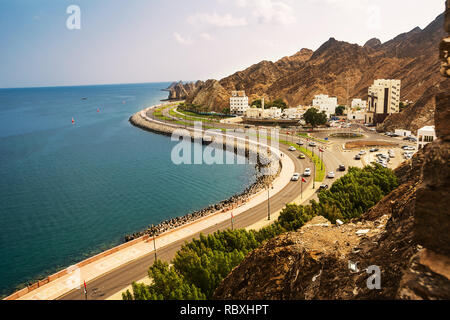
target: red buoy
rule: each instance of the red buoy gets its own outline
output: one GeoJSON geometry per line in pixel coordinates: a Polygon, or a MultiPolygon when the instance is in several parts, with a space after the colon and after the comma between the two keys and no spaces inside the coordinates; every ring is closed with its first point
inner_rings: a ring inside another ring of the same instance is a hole
{"type": "Polygon", "coordinates": [[[98,107],[97,112],[98,114],[100,112],[98,107]]]}
{"type": "Polygon", "coordinates": [[[72,120],[72,124],[75,122],[73,117],[72,120]]]}

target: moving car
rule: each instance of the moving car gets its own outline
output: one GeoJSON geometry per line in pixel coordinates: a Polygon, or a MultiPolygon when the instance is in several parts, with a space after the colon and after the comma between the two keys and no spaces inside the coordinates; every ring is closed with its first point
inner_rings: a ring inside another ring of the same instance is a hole
{"type": "Polygon", "coordinates": [[[355,155],[354,159],[357,160],[361,160],[361,156],[358,154],[356,155],[355,155]]]}
{"type": "Polygon", "coordinates": [[[361,156],[366,154],[366,151],[363,150],[362,149],[359,153],[360,157],[361,156]]]}
{"type": "Polygon", "coordinates": [[[371,153],[379,151],[379,149],[377,148],[374,148],[370,149],[370,151],[371,153]]]}
{"type": "Polygon", "coordinates": [[[415,148],[411,146],[406,146],[402,147],[404,150],[408,150],[412,151],[416,149],[415,148]]]}
{"type": "Polygon", "coordinates": [[[299,173],[294,173],[291,179],[291,181],[298,181],[300,176],[299,173]]]}
{"type": "Polygon", "coordinates": [[[330,180],[331,179],[335,178],[335,173],[333,172],[329,172],[327,176],[330,180]]]}
{"type": "Polygon", "coordinates": [[[326,184],[322,184],[321,186],[320,184],[319,191],[321,190],[325,190],[329,188],[330,187],[326,184]]]}
{"type": "Polygon", "coordinates": [[[345,165],[339,165],[339,171],[346,171],[346,169],[345,165]]]}
{"type": "Polygon", "coordinates": [[[299,159],[306,159],[306,156],[304,154],[300,154],[299,157],[299,159]]]}
{"type": "Polygon", "coordinates": [[[292,146],[290,148],[289,146],[289,151],[296,151],[296,148],[292,146]]]}
{"type": "Polygon", "coordinates": [[[316,143],[315,142],[311,142],[310,141],[309,146],[314,147],[316,146],[316,143]]]}
{"type": "Polygon", "coordinates": [[[295,143],[300,146],[304,145],[304,143],[300,141],[300,142],[295,143]]]}
{"type": "Polygon", "coordinates": [[[306,177],[312,176],[311,175],[311,169],[310,168],[306,168],[303,175],[306,177]]]}

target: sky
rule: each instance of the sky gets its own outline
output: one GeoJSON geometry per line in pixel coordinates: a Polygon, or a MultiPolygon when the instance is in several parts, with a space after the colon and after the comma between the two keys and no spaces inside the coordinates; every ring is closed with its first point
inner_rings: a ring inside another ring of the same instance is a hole
{"type": "Polygon", "coordinates": [[[275,61],[285,56],[292,55],[304,47],[315,50],[331,37],[341,40],[362,45],[374,36],[384,42],[417,26],[424,28],[444,11],[444,0],[192,0],[0,0],[0,88],[80,85],[204,80],[222,78],[264,60],[275,61]]]}

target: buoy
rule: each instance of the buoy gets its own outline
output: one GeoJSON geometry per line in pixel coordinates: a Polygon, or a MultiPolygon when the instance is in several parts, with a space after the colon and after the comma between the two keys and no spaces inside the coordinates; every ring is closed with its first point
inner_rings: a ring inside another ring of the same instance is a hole
{"type": "Polygon", "coordinates": [[[100,111],[98,107],[97,112],[98,114],[100,111]]]}
{"type": "Polygon", "coordinates": [[[72,120],[72,124],[75,122],[73,117],[72,120]]]}

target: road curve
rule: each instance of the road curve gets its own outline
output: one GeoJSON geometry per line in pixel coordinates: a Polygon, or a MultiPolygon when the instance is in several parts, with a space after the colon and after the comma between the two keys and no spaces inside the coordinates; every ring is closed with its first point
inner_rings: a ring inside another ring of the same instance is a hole
{"type": "MultiPolygon", "coordinates": [[[[154,252],[119,267],[87,283],[89,300],[103,300],[116,293],[127,286],[134,281],[138,281],[146,276],[149,266],[153,264],[154,260],[154,252]]],[[[270,198],[270,206],[271,212],[275,212],[281,209],[287,204],[295,200],[300,194],[300,182],[291,182],[277,194],[270,198]]],[[[253,224],[267,217],[268,211],[267,202],[264,202],[242,213],[235,217],[234,222],[235,228],[244,228],[253,224]]],[[[180,249],[184,242],[199,237],[200,233],[179,240],[157,250],[157,259],[169,262],[174,257],[176,252],[180,249]]],[[[298,152],[292,152],[288,151],[288,147],[284,145],[280,145],[280,150],[290,157],[294,163],[296,172],[302,172],[305,167],[311,167],[313,163],[309,160],[298,160],[298,152]]],[[[84,290],[80,288],[72,291],[57,299],[64,300],[85,300],[84,290]]],[[[206,234],[214,233],[215,231],[227,229],[231,227],[229,221],[225,221],[205,229],[201,233],[206,234]]],[[[311,186],[311,178],[304,187],[304,190],[311,186]]]]}

